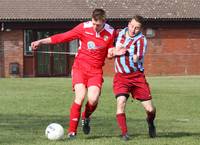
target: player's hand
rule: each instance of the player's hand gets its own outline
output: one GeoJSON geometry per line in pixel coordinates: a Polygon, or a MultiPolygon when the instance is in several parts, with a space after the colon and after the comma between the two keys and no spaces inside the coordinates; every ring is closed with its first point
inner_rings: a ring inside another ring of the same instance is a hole
{"type": "Polygon", "coordinates": [[[107,57],[109,58],[113,58],[114,56],[114,49],[116,48],[112,47],[114,48],[109,48],[108,51],[107,57]]]}
{"type": "Polygon", "coordinates": [[[126,53],[127,49],[122,46],[117,46],[114,50],[114,55],[118,56],[123,55],[126,53]]]}
{"type": "Polygon", "coordinates": [[[31,46],[32,50],[36,50],[41,44],[40,40],[36,41],[35,41],[31,43],[31,46]]]}
{"type": "Polygon", "coordinates": [[[133,58],[134,63],[137,63],[139,59],[139,57],[135,54],[134,53],[133,58]]]}
{"type": "Polygon", "coordinates": [[[111,57],[123,55],[126,53],[127,49],[121,46],[117,46],[117,47],[110,48],[108,51],[108,55],[106,56],[109,58],[113,58],[111,57]]]}

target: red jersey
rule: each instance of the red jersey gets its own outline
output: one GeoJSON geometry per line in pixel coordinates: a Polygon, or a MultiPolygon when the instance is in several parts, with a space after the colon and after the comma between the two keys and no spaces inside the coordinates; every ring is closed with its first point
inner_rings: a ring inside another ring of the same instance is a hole
{"type": "Polygon", "coordinates": [[[93,25],[91,21],[89,21],[80,24],[71,30],[61,34],[58,34],[51,36],[51,43],[53,44],[71,41],[71,40],[78,39],[80,40],[80,44],[77,55],[75,59],[75,61],[77,60],[81,60],[81,62],[84,62],[88,64],[93,67],[98,68],[102,68],[102,67],[104,64],[105,59],[107,55],[108,51],[109,48],[113,47],[114,35],[114,30],[110,25],[106,24],[105,24],[103,29],[99,32],[97,32],[93,29],[93,25]]]}

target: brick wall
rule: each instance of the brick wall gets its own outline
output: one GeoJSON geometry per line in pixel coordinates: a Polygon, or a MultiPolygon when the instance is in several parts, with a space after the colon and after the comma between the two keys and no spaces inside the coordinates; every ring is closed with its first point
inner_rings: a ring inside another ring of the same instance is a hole
{"type": "Polygon", "coordinates": [[[4,72],[3,67],[4,69],[3,64],[4,66],[3,59],[4,55],[3,54],[3,45],[2,36],[3,32],[0,31],[0,78],[4,76],[4,72]]]}
{"type": "MultiPolygon", "coordinates": [[[[145,59],[145,73],[150,76],[161,75],[200,75],[200,28],[160,28],[155,30],[156,36],[153,38],[148,38],[148,50],[145,59]]],[[[9,63],[16,62],[20,64],[20,75],[18,76],[23,76],[23,30],[13,30],[10,32],[0,32],[0,77],[4,76],[5,77],[10,77],[9,70],[9,63]],[[3,53],[4,57],[2,57],[1,57],[3,53]],[[5,60],[3,62],[2,58],[5,60]],[[4,51],[1,50],[4,49],[4,51]]],[[[104,67],[104,76],[112,76],[114,73],[113,60],[106,60],[106,64],[104,67]]]]}
{"type": "MultiPolygon", "coordinates": [[[[200,28],[161,28],[155,30],[156,36],[153,38],[148,38],[148,50],[146,54],[145,61],[145,72],[146,74],[151,76],[160,75],[200,75],[200,28]]],[[[107,75],[113,75],[113,60],[107,60],[104,69],[104,74],[107,75]]]]}
{"type": "Polygon", "coordinates": [[[23,31],[21,30],[13,30],[9,32],[3,32],[2,35],[2,39],[3,45],[2,43],[4,50],[4,76],[7,77],[11,77],[10,73],[9,72],[9,67],[10,63],[19,63],[19,73],[20,71],[19,77],[22,77],[23,75],[23,31]]]}

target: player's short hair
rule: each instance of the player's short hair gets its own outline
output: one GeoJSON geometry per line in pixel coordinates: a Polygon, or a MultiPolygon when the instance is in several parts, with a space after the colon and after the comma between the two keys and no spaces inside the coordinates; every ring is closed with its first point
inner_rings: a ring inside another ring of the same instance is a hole
{"type": "Polygon", "coordinates": [[[92,14],[92,18],[96,21],[101,20],[105,20],[106,18],[106,13],[103,9],[99,8],[98,8],[94,10],[92,14]]]}
{"type": "Polygon", "coordinates": [[[142,27],[144,24],[144,17],[143,17],[139,15],[136,15],[132,17],[129,22],[132,22],[130,21],[134,20],[140,23],[142,27]]]}

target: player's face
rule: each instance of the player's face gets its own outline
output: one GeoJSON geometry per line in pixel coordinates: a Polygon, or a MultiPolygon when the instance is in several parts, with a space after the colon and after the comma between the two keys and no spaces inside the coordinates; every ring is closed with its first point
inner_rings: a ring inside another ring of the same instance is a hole
{"type": "Polygon", "coordinates": [[[129,22],[128,27],[128,29],[130,37],[133,37],[138,34],[141,30],[141,23],[137,22],[134,18],[133,20],[129,22]]]}
{"type": "Polygon", "coordinates": [[[93,29],[97,32],[102,31],[100,30],[104,27],[105,21],[104,20],[100,20],[94,21],[96,20],[92,19],[93,29]]]}

